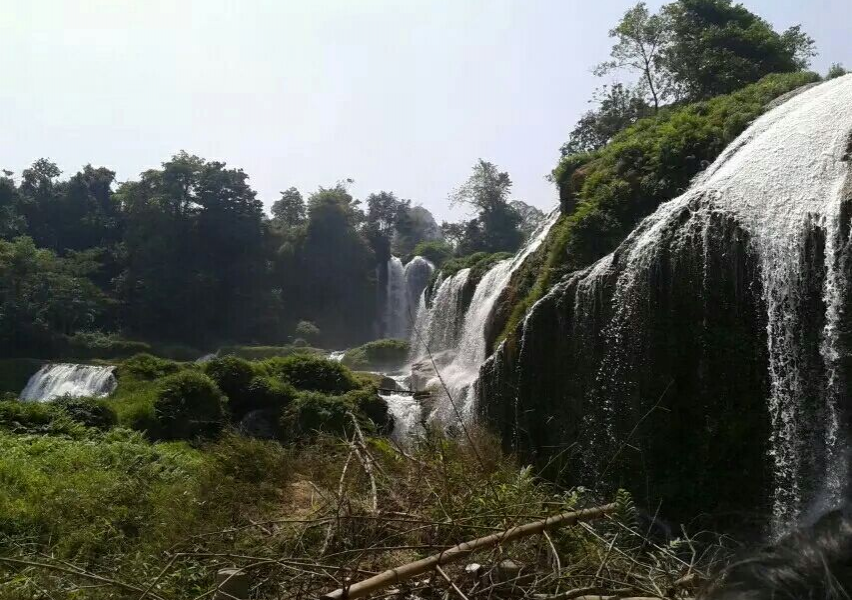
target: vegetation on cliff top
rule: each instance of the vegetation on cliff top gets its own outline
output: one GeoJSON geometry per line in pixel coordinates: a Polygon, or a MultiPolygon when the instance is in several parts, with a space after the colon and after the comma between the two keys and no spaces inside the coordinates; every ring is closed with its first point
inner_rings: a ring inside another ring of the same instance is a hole
{"type": "Polygon", "coordinates": [[[539,253],[527,263],[515,280],[516,288],[503,310],[506,323],[502,335],[506,336],[515,328],[530,306],[546,292],[550,285],[566,273],[585,267],[614,250],[640,220],[655,210],[661,203],[674,198],[686,191],[692,179],[705,168],[756,118],[768,109],[776,99],[805,85],[819,81],[819,75],[807,72],[771,75],[732,94],[682,106],[665,107],[655,116],[643,119],[618,134],[609,144],[594,152],[563,157],[553,172],[553,179],[558,186],[563,216],[555,226],[539,253]]]}

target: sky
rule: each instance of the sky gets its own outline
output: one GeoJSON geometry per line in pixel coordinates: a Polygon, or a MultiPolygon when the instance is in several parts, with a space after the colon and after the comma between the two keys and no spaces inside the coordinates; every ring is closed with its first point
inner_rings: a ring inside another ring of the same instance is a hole
{"type": "MultiPolygon", "coordinates": [[[[558,203],[555,190],[545,178],[557,161],[558,151],[600,81],[590,69],[607,58],[612,42],[607,33],[634,0],[26,0],[0,0],[0,167],[18,172],[40,157],[52,158],[68,176],[87,163],[115,169],[119,181],[133,179],[181,150],[244,169],[267,208],[286,187],[295,186],[305,193],[353,178],[352,193],[359,198],[384,189],[428,208],[440,220],[466,217],[462,209],[449,207],[448,195],[468,177],[475,161],[483,157],[509,172],[514,183],[513,197],[546,209],[558,203]]],[[[798,22],[816,40],[820,53],[812,67],[823,74],[833,61],[852,66],[852,38],[849,34],[851,0],[746,0],[745,5],[781,30],[798,22]]],[[[647,2],[655,10],[663,2],[647,2]]]]}

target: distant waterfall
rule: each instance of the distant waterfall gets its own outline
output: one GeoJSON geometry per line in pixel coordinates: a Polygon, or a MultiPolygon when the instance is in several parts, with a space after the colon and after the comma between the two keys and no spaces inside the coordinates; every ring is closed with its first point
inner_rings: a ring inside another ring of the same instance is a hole
{"type": "Polygon", "coordinates": [[[408,339],[414,321],[420,295],[428,284],[434,269],[432,263],[422,257],[416,256],[404,267],[401,259],[397,257],[391,257],[387,264],[387,277],[383,325],[383,336],[387,338],[408,339]]]}
{"type": "Polygon", "coordinates": [[[473,390],[481,366],[488,356],[486,329],[497,301],[509,283],[513,274],[533,252],[538,249],[559,217],[556,210],[537,231],[522,250],[513,257],[499,262],[486,273],[478,283],[469,302],[464,299],[470,275],[470,269],[462,270],[441,282],[429,308],[425,309],[425,299],[421,299],[421,306],[411,344],[416,363],[427,363],[427,371],[433,360],[437,369],[425,382],[414,378],[420,386],[439,390],[439,399],[432,410],[431,418],[450,425],[456,421],[456,408],[462,418],[467,419],[473,414],[474,396],[473,390]],[[444,384],[452,398],[453,403],[443,390],[444,384]]]}
{"type": "Polygon", "coordinates": [[[491,380],[481,397],[495,419],[515,419],[516,437],[532,445],[573,444],[592,481],[621,467],[620,478],[645,470],[662,481],[676,473],[682,490],[729,485],[729,481],[701,481],[706,464],[716,461],[716,473],[732,467],[742,472],[731,476],[729,497],[747,496],[757,505],[761,485],[770,488],[774,532],[781,533],[818,499],[828,503],[840,499],[848,477],[843,413],[849,416],[849,325],[852,266],[852,169],[852,75],[811,87],[763,116],[732,144],[683,196],[664,204],[640,224],[617,251],[554,287],[526,316],[518,349],[503,349],[489,366],[491,380]],[[728,458],[723,435],[757,451],[728,458]],[[760,435],[765,435],[766,453],[760,453],[760,435]],[[670,414],[655,409],[663,399],[670,414]],[[633,450],[618,451],[629,442],[633,450]]]}
{"type": "Polygon", "coordinates": [[[27,385],[20,395],[20,400],[42,402],[49,401],[62,396],[87,397],[104,397],[108,395],[115,389],[117,382],[113,374],[114,367],[71,364],[47,364],[31,377],[27,385]]]}

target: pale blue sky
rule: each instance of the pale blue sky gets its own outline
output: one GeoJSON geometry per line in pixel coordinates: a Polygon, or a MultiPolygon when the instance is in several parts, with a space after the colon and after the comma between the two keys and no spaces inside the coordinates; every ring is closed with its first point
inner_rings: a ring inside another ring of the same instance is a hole
{"type": "MultiPolygon", "coordinates": [[[[448,208],[447,194],[465,179],[477,157],[489,159],[511,173],[516,197],[545,208],[556,203],[555,192],[544,178],[556,161],[559,148],[599,81],[590,74],[591,66],[606,58],[611,44],[607,32],[632,1],[619,0],[0,0],[0,54],[3,58],[0,91],[0,167],[19,171],[41,155],[52,158],[68,173],[88,162],[114,168],[122,181],[158,164],[180,149],[244,168],[267,206],[278,197],[277,192],[294,184],[306,193],[344,178],[356,179],[353,191],[358,198],[385,188],[424,205],[442,218],[461,216],[448,208]]],[[[825,73],[831,61],[852,65],[851,0],[749,0],[744,4],[782,29],[800,21],[821,50],[813,68],[825,73]]]]}

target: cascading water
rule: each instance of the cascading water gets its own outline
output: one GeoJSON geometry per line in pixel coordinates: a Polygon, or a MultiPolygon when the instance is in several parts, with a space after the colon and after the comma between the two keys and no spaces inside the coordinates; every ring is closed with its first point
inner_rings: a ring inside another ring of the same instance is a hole
{"type": "MultiPolygon", "coordinates": [[[[412,344],[415,366],[434,361],[432,372],[425,382],[421,380],[416,382],[416,386],[437,390],[439,399],[434,403],[430,418],[446,424],[454,423],[459,418],[470,419],[474,406],[474,386],[478,378],[480,368],[487,357],[486,328],[497,301],[516,271],[530,255],[538,249],[559,217],[556,210],[535,233],[523,249],[512,258],[501,261],[489,270],[477,284],[469,303],[463,302],[471,270],[465,269],[442,281],[428,310],[419,310],[417,323],[412,334],[412,344]]],[[[425,306],[425,299],[421,299],[421,306],[425,306]]]]}
{"type": "Polygon", "coordinates": [[[421,256],[415,256],[405,267],[399,257],[391,257],[387,264],[387,280],[384,306],[385,310],[383,321],[383,334],[385,338],[408,339],[414,321],[419,299],[423,291],[428,284],[434,268],[431,262],[421,256]]]}
{"type": "Polygon", "coordinates": [[[62,396],[85,397],[106,397],[115,389],[117,382],[113,374],[114,367],[109,367],[73,364],[50,364],[43,367],[31,377],[27,385],[20,395],[20,399],[27,401],[46,402],[62,396]]]}
{"type": "Polygon", "coordinates": [[[852,199],[852,77],[848,76],[806,90],[760,118],[701,175],[686,194],[657,208],[613,254],[559,284],[532,308],[522,326],[520,351],[503,349],[487,368],[489,375],[480,400],[493,419],[514,419],[517,439],[539,447],[556,442],[577,445],[577,467],[596,481],[618,470],[623,480],[645,470],[644,488],[656,483],[689,499],[692,487],[759,506],[759,487],[769,492],[775,534],[792,524],[818,498],[838,499],[847,479],[845,439],[841,425],[849,401],[843,364],[850,355],[844,318],[850,311],[850,203],[852,199]],[[739,456],[725,457],[729,444],[739,456]],[[730,482],[717,476],[727,468],[730,482]]]}

